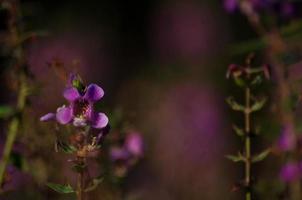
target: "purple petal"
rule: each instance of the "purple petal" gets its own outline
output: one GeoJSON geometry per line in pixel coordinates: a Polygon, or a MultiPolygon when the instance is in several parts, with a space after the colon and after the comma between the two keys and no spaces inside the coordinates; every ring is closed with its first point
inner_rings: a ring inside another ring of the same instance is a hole
{"type": "Polygon", "coordinates": [[[55,119],[55,114],[53,113],[49,113],[45,115],[40,118],[40,121],[49,121],[55,119]]]}
{"type": "Polygon", "coordinates": [[[108,121],[109,121],[107,116],[103,113],[95,113],[92,117],[91,121],[92,123],[92,127],[100,129],[105,127],[108,123],[108,121]]]}
{"type": "Polygon", "coordinates": [[[70,122],[71,121],[73,117],[72,116],[72,110],[70,108],[66,107],[62,107],[58,109],[56,114],[56,118],[58,122],[62,124],[66,124],[70,122]]]}
{"type": "Polygon", "coordinates": [[[63,95],[67,100],[72,102],[79,98],[80,96],[80,95],[77,89],[73,87],[68,87],[70,88],[66,88],[64,91],[63,95]]]}
{"type": "Polygon", "coordinates": [[[95,102],[99,100],[104,96],[104,92],[102,88],[95,84],[90,84],[87,88],[87,90],[84,96],[85,99],[92,102],[95,102]]]}
{"type": "Polygon", "coordinates": [[[125,145],[129,152],[135,156],[142,156],[143,152],[143,141],[141,135],[139,133],[133,132],[135,133],[130,133],[126,138],[125,145]]]}

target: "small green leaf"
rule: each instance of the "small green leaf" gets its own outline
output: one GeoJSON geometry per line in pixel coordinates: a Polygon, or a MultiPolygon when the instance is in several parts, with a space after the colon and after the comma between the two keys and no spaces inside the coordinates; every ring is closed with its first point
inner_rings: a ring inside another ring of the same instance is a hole
{"type": "Polygon", "coordinates": [[[64,185],[52,183],[47,183],[47,186],[54,190],[55,191],[59,193],[67,194],[69,193],[73,193],[75,192],[72,187],[68,184],[69,185],[64,185]]]}
{"type": "Polygon", "coordinates": [[[264,98],[260,100],[255,102],[253,106],[252,104],[251,111],[253,112],[258,111],[263,108],[263,107],[265,104],[267,100],[268,99],[264,98]]]}
{"type": "Polygon", "coordinates": [[[264,159],[269,155],[270,151],[270,149],[268,149],[264,151],[253,157],[252,160],[253,163],[262,161],[264,159]]]}
{"type": "Polygon", "coordinates": [[[244,162],[245,160],[245,158],[240,154],[236,155],[238,156],[234,155],[226,155],[226,158],[234,162],[240,162],[240,161],[244,162]]]}
{"type": "Polygon", "coordinates": [[[94,178],[91,183],[84,191],[87,192],[91,191],[97,188],[98,185],[103,181],[103,177],[97,177],[99,178],[94,178]]]}
{"type": "Polygon", "coordinates": [[[69,154],[73,153],[77,151],[76,147],[73,146],[61,141],[58,141],[57,144],[57,146],[61,148],[62,149],[64,153],[68,153],[69,154]]]}
{"type": "Polygon", "coordinates": [[[234,77],[235,84],[240,87],[244,87],[246,85],[245,81],[241,78],[239,77],[234,77]]]}
{"type": "Polygon", "coordinates": [[[263,81],[263,79],[261,75],[257,75],[251,82],[251,85],[260,85],[263,81]]]}
{"type": "Polygon", "coordinates": [[[85,85],[84,85],[82,80],[80,76],[79,75],[75,75],[75,77],[72,81],[72,85],[80,92],[84,92],[85,88],[85,85]]]}
{"type": "Polygon", "coordinates": [[[233,110],[238,111],[244,111],[245,109],[243,105],[241,105],[235,101],[233,97],[228,97],[226,100],[226,101],[230,106],[233,110]]]}
{"type": "Polygon", "coordinates": [[[232,127],[235,133],[239,136],[244,136],[244,130],[240,128],[234,124],[233,123],[232,127]]]}
{"type": "Polygon", "coordinates": [[[0,108],[0,118],[7,118],[11,116],[12,114],[13,116],[14,110],[12,107],[6,105],[1,105],[0,108]]]}

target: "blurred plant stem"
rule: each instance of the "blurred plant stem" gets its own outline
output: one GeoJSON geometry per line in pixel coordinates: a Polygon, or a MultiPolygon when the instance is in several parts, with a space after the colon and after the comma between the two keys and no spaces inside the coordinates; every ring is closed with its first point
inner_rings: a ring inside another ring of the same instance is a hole
{"type": "Polygon", "coordinates": [[[245,110],[244,114],[245,118],[245,158],[245,185],[247,189],[246,192],[246,200],[251,200],[251,147],[250,128],[250,97],[251,99],[250,89],[251,88],[247,87],[245,89],[245,110]]]}
{"type": "Polygon", "coordinates": [[[10,155],[16,138],[16,136],[20,127],[22,114],[25,107],[28,94],[27,75],[27,69],[25,57],[24,55],[22,43],[20,45],[21,32],[21,28],[17,25],[20,25],[19,21],[21,18],[21,12],[18,0],[10,1],[6,0],[1,2],[1,6],[8,10],[12,16],[8,22],[8,42],[7,46],[12,49],[12,54],[16,61],[12,68],[17,75],[18,91],[16,108],[16,112],[14,116],[10,121],[5,144],[4,146],[3,155],[0,164],[0,186],[2,186],[4,182],[4,178],[7,165],[10,159],[10,155]]]}
{"type": "MultiPolygon", "coordinates": [[[[0,164],[0,185],[2,185],[3,184],[5,171],[10,158],[10,156],[13,146],[20,124],[21,119],[19,114],[15,115],[17,116],[14,116],[9,125],[6,141],[3,152],[3,155],[0,164]]],[[[27,91],[27,87],[26,78],[24,74],[20,74],[20,81],[21,83],[18,96],[17,108],[17,112],[21,114],[22,114],[23,110],[24,110],[27,96],[28,92],[27,91]]]]}
{"type": "MultiPolygon", "coordinates": [[[[278,102],[278,111],[280,115],[280,121],[281,125],[290,129],[290,134],[294,134],[294,138],[297,134],[295,127],[294,118],[294,114],[292,110],[288,108],[288,104],[291,96],[289,83],[286,77],[285,64],[277,57],[288,50],[287,44],[286,43],[281,36],[277,28],[273,27],[271,30],[267,30],[263,25],[260,20],[260,16],[255,12],[250,13],[246,12],[243,12],[247,18],[249,22],[259,36],[263,38],[269,48],[268,47],[267,53],[268,59],[271,65],[276,79],[277,87],[277,96],[280,98],[276,98],[278,102]]],[[[297,180],[288,184],[290,199],[293,200],[298,200],[302,198],[301,191],[301,184],[299,180],[297,180]]],[[[287,161],[286,162],[292,161],[296,161],[298,159],[296,155],[297,150],[296,148],[291,151],[287,161]]]]}

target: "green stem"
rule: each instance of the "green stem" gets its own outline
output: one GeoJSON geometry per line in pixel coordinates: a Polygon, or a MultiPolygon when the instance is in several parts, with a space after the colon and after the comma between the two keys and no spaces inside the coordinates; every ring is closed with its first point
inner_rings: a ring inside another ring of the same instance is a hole
{"type": "Polygon", "coordinates": [[[251,200],[251,147],[250,128],[250,96],[251,96],[250,92],[250,88],[247,87],[245,90],[245,106],[246,110],[244,114],[245,114],[245,159],[246,157],[245,164],[245,185],[247,189],[246,192],[246,200],[251,200]]]}
{"type": "MultiPolygon", "coordinates": [[[[83,172],[81,171],[82,172],[78,172],[77,188],[77,200],[83,200],[83,172]]],[[[78,156],[78,162],[82,162],[82,158],[79,158],[78,156]]]]}
{"type": "MultiPolygon", "coordinates": [[[[20,117],[21,116],[18,115],[14,116],[9,125],[6,141],[3,152],[3,155],[0,164],[0,186],[2,186],[4,181],[4,177],[6,168],[10,158],[10,156],[13,146],[20,124],[20,117]]],[[[20,87],[18,97],[17,107],[17,111],[21,114],[25,106],[27,95],[27,90],[26,79],[24,74],[20,74],[20,87]]]]}

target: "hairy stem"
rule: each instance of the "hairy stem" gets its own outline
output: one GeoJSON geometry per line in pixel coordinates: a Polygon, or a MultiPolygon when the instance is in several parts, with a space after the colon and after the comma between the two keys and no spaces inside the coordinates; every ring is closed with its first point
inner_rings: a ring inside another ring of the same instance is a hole
{"type": "Polygon", "coordinates": [[[245,159],[246,157],[245,164],[245,185],[247,189],[246,190],[246,200],[251,200],[251,147],[250,128],[250,96],[251,96],[249,87],[248,86],[245,90],[245,107],[246,111],[244,112],[245,118],[245,159]]]}
{"type": "MultiPolygon", "coordinates": [[[[85,200],[84,192],[86,191],[84,191],[85,185],[84,174],[84,170],[79,170],[77,179],[77,200],[85,200]]],[[[85,166],[85,158],[77,156],[77,161],[80,165],[85,166]]]]}

